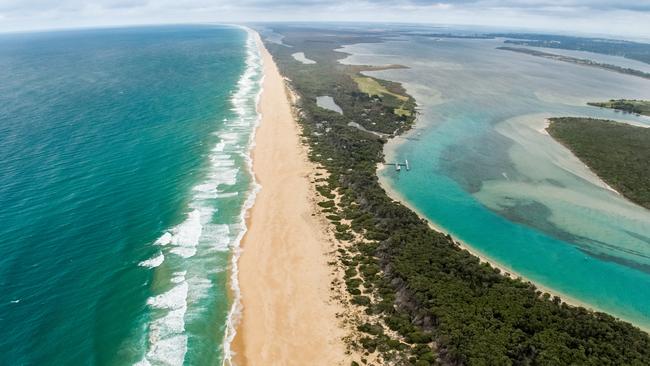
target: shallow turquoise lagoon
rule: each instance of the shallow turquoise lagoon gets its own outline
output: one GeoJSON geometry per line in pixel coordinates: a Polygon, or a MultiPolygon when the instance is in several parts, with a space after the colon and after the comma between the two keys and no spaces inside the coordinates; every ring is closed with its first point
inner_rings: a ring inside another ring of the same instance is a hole
{"type": "Polygon", "coordinates": [[[398,173],[390,169],[379,171],[383,184],[442,229],[468,244],[477,251],[541,285],[575,300],[631,321],[650,329],[650,212],[629,202],[609,189],[565,148],[544,132],[546,118],[557,116],[587,116],[619,120],[638,125],[650,126],[650,119],[587,106],[585,102],[622,98],[650,98],[650,84],[647,80],[617,73],[498,50],[500,40],[470,40],[406,37],[377,44],[362,44],[343,47],[351,55],[343,62],[359,64],[404,64],[411,69],[374,72],[370,75],[401,82],[417,100],[420,111],[417,125],[410,133],[388,144],[387,160],[409,160],[411,171],[398,173]]]}

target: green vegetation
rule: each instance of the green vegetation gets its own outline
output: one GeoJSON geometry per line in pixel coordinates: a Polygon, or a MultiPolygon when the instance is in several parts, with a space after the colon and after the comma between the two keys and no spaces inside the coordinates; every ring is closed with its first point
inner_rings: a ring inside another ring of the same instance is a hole
{"type": "Polygon", "coordinates": [[[593,38],[544,34],[522,33],[440,33],[412,32],[409,34],[420,36],[438,38],[485,39],[506,38],[505,44],[534,47],[539,47],[583,51],[623,57],[639,61],[650,64],[650,44],[646,43],[629,41],[617,39],[593,38]]]}
{"type": "Polygon", "coordinates": [[[377,96],[390,95],[398,99],[403,101],[407,101],[408,97],[394,93],[389,91],[376,80],[372,78],[363,76],[356,76],[352,78],[357,84],[360,90],[365,93],[371,96],[377,96]]]}
{"type": "MultiPolygon", "coordinates": [[[[409,101],[408,97],[400,94],[394,93],[388,90],[376,80],[370,77],[360,76],[354,76],[353,79],[357,84],[359,90],[371,96],[377,96],[381,97],[384,96],[389,95],[404,103],[409,101]]],[[[393,110],[394,114],[401,117],[404,116],[406,117],[411,116],[411,111],[402,104],[398,107],[393,110]]]]}
{"type": "Polygon", "coordinates": [[[539,291],[531,284],[505,276],[458,246],[451,237],[434,231],[411,210],[389,198],[378,182],[376,167],[383,159],[384,138],[349,126],[350,121],[358,123],[367,129],[393,136],[407,131],[415,121],[415,102],[399,84],[373,79],[390,93],[371,95],[362,91],[354,78],[370,68],[348,66],[337,63],[346,55],[335,50],[346,44],[378,42],[381,35],[356,31],[304,28],[298,26],[266,25],[284,36],[283,41],[288,47],[268,42],[267,46],[283,74],[291,80],[291,88],[300,96],[297,115],[303,131],[303,137],[310,149],[309,157],[329,172],[323,191],[337,192],[337,201],[327,200],[320,204],[332,222],[336,236],[342,243],[338,250],[339,261],[344,270],[344,281],[352,302],[363,310],[368,319],[357,325],[360,335],[355,340],[355,346],[370,354],[379,353],[381,364],[424,365],[639,365],[650,364],[650,338],[642,331],[609,315],[567,305],[539,291]],[[319,95],[331,95],[345,113],[341,115],[316,107],[315,97],[319,95]],[[294,60],[290,53],[306,51],[318,63],[306,66],[294,60]],[[394,110],[400,107],[410,111],[410,115],[398,115],[394,110]],[[408,98],[404,102],[393,94],[408,98]]]}
{"type": "Polygon", "coordinates": [[[575,155],[595,172],[604,181],[630,200],[650,210],[650,128],[632,126],[628,124],[605,120],[566,117],[551,119],[551,123],[547,130],[555,138],[570,149],[575,155]]]}
{"type": "Polygon", "coordinates": [[[588,59],[577,58],[529,49],[516,47],[496,47],[500,50],[504,50],[536,56],[564,62],[572,63],[585,66],[594,67],[606,70],[648,79],[650,79],[650,73],[645,72],[638,70],[610,64],[596,62],[588,59]]]}
{"type": "Polygon", "coordinates": [[[411,116],[411,111],[407,109],[402,107],[397,107],[399,108],[395,108],[394,111],[395,115],[400,116],[400,117],[403,116],[407,117],[411,116]]]}
{"type": "Polygon", "coordinates": [[[630,113],[639,114],[643,115],[650,116],[650,101],[621,99],[615,100],[613,99],[607,102],[591,102],[587,104],[594,106],[605,108],[609,108],[626,112],[630,113]]]}
{"type": "Polygon", "coordinates": [[[620,56],[650,64],[650,44],[646,43],[628,41],[622,40],[553,35],[541,34],[511,33],[505,34],[492,34],[496,37],[511,38],[505,41],[506,44],[512,44],[528,46],[584,51],[617,56],[620,56]]]}

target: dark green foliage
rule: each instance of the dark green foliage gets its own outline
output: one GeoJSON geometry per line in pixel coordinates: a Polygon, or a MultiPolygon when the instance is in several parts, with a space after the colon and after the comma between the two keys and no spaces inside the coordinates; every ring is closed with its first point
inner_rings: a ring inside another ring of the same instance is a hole
{"type": "Polygon", "coordinates": [[[352,295],[356,296],[357,295],[361,295],[362,293],[360,289],[356,288],[348,288],[348,292],[352,295]]]}
{"type": "Polygon", "coordinates": [[[337,231],[340,232],[346,232],[350,227],[349,225],[343,224],[336,224],[335,226],[337,231]]]}
{"type": "Polygon", "coordinates": [[[360,331],[373,335],[379,335],[383,334],[383,329],[381,326],[377,325],[373,325],[369,323],[365,323],[359,326],[356,328],[360,331]]]}
{"type": "Polygon", "coordinates": [[[393,349],[402,349],[404,345],[399,341],[394,339],[390,339],[386,342],[389,347],[393,349]]]}
{"type": "Polygon", "coordinates": [[[592,60],[561,55],[526,48],[503,46],[496,49],[504,50],[552,59],[558,61],[573,63],[586,66],[595,67],[625,74],[632,75],[647,79],[650,79],[650,73],[638,70],[611,64],[597,62],[592,60]]]}
{"type": "Polygon", "coordinates": [[[316,185],[316,190],[323,196],[331,200],[331,199],[335,198],[335,195],[331,193],[330,189],[325,185],[318,185],[317,187],[316,185]]]}
{"type": "Polygon", "coordinates": [[[346,285],[350,288],[357,288],[361,285],[363,281],[361,279],[355,278],[353,278],[346,281],[346,285]]]}
{"type": "Polygon", "coordinates": [[[650,210],[650,129],[611,121],[586,118],[566,118],[553,118],[547,132],[567,147],[582,161],[607,183],[627,198],[650,210]]]}
{"type": "MultiPolygon", "coordinates": [[[[352,230],[359,230],[370,243],[350,243],[349,252],[341,249],[341,263],[348,267],[345,278],[348,289],[354,292],[352,303],[364,307],[367,314],[380,314],[386,326],[414,345],[404,348],[402,357],[411,364],[488,365],[639,365],[650,364],[650,341],[649,336],[629,324],[602,313],[594,313],[583,308],[571,307],[538,294],[534,286],[502,275],[457,246],[449,236],[435,232],[413,212],[388,197],[378,182],[376,167],[383,159],[384,139],[347,125],[353,120],[367,129],[391,135],[400,134],[412,126],[415,116],[398,118],[391,107],[398,103],[391,95],[372,98],[359,91],[352,77],[368,67],[342,65],[336,61],[346,56],[334,50],[346,44],[381,41],[377,34],[327,29],[323,30],[272,25],[273,30],[285,36],[283,42],[293,47],[266,43],[282,73],[290,79],[292,88],[300,94],[300,123],[310,150],[310,157],[329,171],[328,186],[341,194],[340,212],[334,212],[333,200],[326,204],[331,213],[352,220],[352,230]],[[317,107],[315,96],[331,95],[344,112],[343,116],[317,107]],[[303,52],[317,64],[302,65],[290,56],[296,52],[303,52]],[[358,274],[363,278],[363,294],[368,287],[373,291],[371,296],[360,295],[361,283],[349,281],[358,274]],[[435,351],[426,343],[432,341],[437,345],[435,351]]],[[[359,342],[369,352],[401,348],[399,341],[390,342],[386,335],[366,334],[359,342]]],[[[395,94],[406,95],[400,85],[377,80],[395,94]]],[[[339,238],[354,239],[347,231],[334,234],[339,238]]],[[[414,111],[415,103],[410,97],[405,108],[414,111]]]]}
{"type": "Polygon", "coordinates": [[[364,349],[371,353],[375,352],[377,345],[377,339],[373,337],[362,337],[360,341],[361,344],[364,349]]]}
{"type": "Polygon", "coordinates": [[[328,201],[318,202],[318,205],[324,208],[331,208],[335,206],[335,202],[331,200],[328,201]]]}
{"type": "Polygon", "coordinates": [[[422,343],[420,344],[432,342],[432,339],[431,334],[426,333],[418,331],[410,332],[407,336],[407,340],[411,343],[422,343]]]}
{"type": "Polygon", "coordinates": [[[617,100],[613,99],[607,102],[593,102],[587,103],[588,105],[619,110],[624,112],[650,116],[650,101],[621,99],[617,100]]]}
{"type": "Polygon", "coordinates": [[[336,232],[334,236],[335,236],[336,239],[343,241],[348,241],[353,239],[354,238],[352,234],[345,232],[336,232]]]}
{"type": "Polygon", "coordinates": [[[356,295],[358,296],[353,296],[352,300],[351,300],[353,304],[364,306],[370,305],[371,302],[369,297],[365,296],[360,296],[356,295]]]}
{"type": "Polygon", "coordinates": [[[387,317],[385,321],[389,328],[403,335],[406,335],[411,333],[416,329],[411,322],[409,316],[405,314],[394,314],[387,317]]]}
{"type": "Polygon", "coordinates": [[[507,44],[513,44],[529,46],[575,50],[587,51],[610,55],[621,56],[650,64],[650,44],[641,42],[637,42],[596,38],[591,38],[568,36],[537,34],[510,34],[492,34],[497,37],[512,38],[504,42],[507,44]]]}
{"type": "Polygon", "coordinates": [[[435,354],[434,353],[429,351],[421,355],[420,356],[420,360],[422,360],[430,362],[435,362],[436,358],[435,354]]]}
{"type": "Polygon", "coordinates": [[[378,273],[379,273],[380,269],[376,264],[372,264],[368,265],[362,265],[360,268],[361,272],[364,277],[370,277],[378,273]]]}
{"type": "Polygon", "coordinates": [[[347,278],[356,276],[357,272],[355,268],[348,268],[345,272],[345,277],[347,278]]]}

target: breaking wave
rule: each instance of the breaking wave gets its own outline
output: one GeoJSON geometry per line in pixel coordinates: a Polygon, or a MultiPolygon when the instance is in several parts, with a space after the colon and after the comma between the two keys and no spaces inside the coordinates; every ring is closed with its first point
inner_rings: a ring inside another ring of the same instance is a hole
{"type": "MultiPolygon", "coordinates": [[[[260,188],[254,179],[250,150],[253,144],[254,130],[261,120],[257,110],[262,78],[261,59],[252,30],[247,30],[246,48],[247,52],[245,69],[231,98],[233,118],[224,120],[222,126],[214,133],[219,140],[209,152],[209,166],[204,179],[192,188],[185,221],[165,231],[153,244],[160,247],[160,252],[151,258],[139,263],[140,266],[160,270],[162,279],[156,278],[158,287],[163,289],[148,299],[147,304],[151,308],[152,319],[147,326],[146,352],[138,365],[183,365],[188,351],[188,340],[191,336],[186,328],[186,323],[206,310],[207,304],[201,305],[201,300],[207,299],[211,291],[215,291],[212,274],[230,269],[230,289],[232,296],[232,304],[227,316],[223,344],[223,362],[230,365],[232,356],[230,345],[235,335],[235,327],[240,315],[240,295],[238,283],[237,262],[241,251],[239,244],[246,231],[246,216],[260,188]],[[237,214],[232,214],[232,220],[225,220],[222,216],[218,221],[221,200],[231,200],[239,198],[243,199],[237,214]],[[229,265],[213,268],[210,261],[215,252],[230,253],[229,265]],[[247,173],[247,180],[240,178],[247,173]]],[[[228,296],[225,290],[219,296],[228,296]]]]}

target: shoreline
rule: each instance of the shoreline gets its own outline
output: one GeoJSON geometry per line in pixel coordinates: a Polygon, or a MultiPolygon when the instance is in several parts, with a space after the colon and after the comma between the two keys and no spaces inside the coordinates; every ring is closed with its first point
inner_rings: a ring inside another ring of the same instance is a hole
{"type": "MultiPolygon", "coordinates": [[[[390,183],[387,179],[379,173],[386,167],[381,164],[377,166],[377,176],[381,186],[389,197],[403,205],[415,213],[422,219],[426,221],[428,226],[433,230],[442,234],[449,235],[461,250],[466,250],[472,255],[478,258],[481,263],[487,263],[494,268],[499,269],[504,276],[508,273],[510,278],[517,278],[522,281],[531,283],[537,290],[560,298],[562,302],[574,307],[581,307],[594,312],[599,312],[607,314],[622,321],[629,323],[647,333],[650,333],[650,327],[645,326],[624,318],[614,315],[607,311],[600,309],[596,306],[574,298],[557,290],[554,290],[547,286],[542,285],[485,254],[478,249],[473,247],[468,243],[457,237],[452,233],[435,223],[414,206],[411,202],[404,198],[390,183]]],[[[402,143],[398,139],[404,139],[410,132],[410,130],[407,134],[395,137],[389,140],[384,147],[384,152],[385,156],[395,153],[396,149],[402,143]]]]}
{"type": "MultiPolygon", "coordinates": [[[[223,341],[223,357],[222,366],[233,365],[233,343],[237,333],[237,328],[241,319],[241,290],[239,284],[239,262],[242,252],[242,246],[243,239],[250,227],[249,216],[251,210],[254,205],[256,198],[262,187],[258,182],[253,170],[253,160],[252,156],[255,143],[256,132],[261,122],[262,117],[259,109],[260,99],[263,92],[263,88],[264,74],[257,82],[259,89],[255,97],[255,109],[257,114],[256,121],[250,134],[245,158],[247,169],[252,179],[250,190],[240,213],[240,221],[243,225],[242,229],[235,240],[230,260],[230,264],[228,280],[228,290],[227,295],[232,303],[227,315],[223,341]]],[[[262,65],[261,55],[255,41],[255,36],[256,32],[247,27],[237,26],[247,32],[247,36],[246,47],[249,48],[249,52],[247,64],[251,57],[250,52],[251,47],[250,42],[255,43],[253,46],[254,52],[258,52],[252,56],[258,57],[260,64],[260,68],[262,65]]]]}
{"type": "Polygon", "coordinates": [[[548,293],[552,296],[556,296],[560,297],[562,301],[568,305],[583,307],[589,310],[603,312],[592,305],[588,304],[557,291],[541,285],[485,254],[478,249],[473,247],[469,244],[437,224],[433,222],[420,211],[416,208],[398,192],[383,178],[378,174],[379,180],[382,187],[390,198],[400,203],[418,215],[421,219],[425,220],[431,229],[439,233],[446,235],[450,235],[459,248],[467,251],[472,255],[478,258],[481,263],[487,263],[500,270],[502,275],[512,278],[518,278],[523,281],[532,283],[537,289],[543,293],[548,293]]]}
{"type": "Polygon", "coordinates": [[[605,189],[627,200],[622,194],[612,187],[606,182],[590,167],[586,164],[579,158],[575,154],[569,147],[553,136],[552,136],[548,130],[550,127],[552,118],[546,118],[544,121],[544,125],[542,129],[538,130],[542,134],[547,136],[567,150],[574,157],[581,163],[583,167],[587,169],[593,176],[589,180],[592,184],[605,189]]]}
{"type": "Polygon", "coordinates": [[[295,121],[284,80],[257,33],[251,31],[263,60],[262,92],[258,105],[261,121],[256,131],[251,153],[255,181],[262,187],[246,219],[248,230],[242,240],[236,279],[240,286],[239,319],[232,344],[232,361],[223,361],[227,365],[338,365],[349,359],[343,339],[346,333],[337,316],[344,310],[342,305],[331,300],[332,269],[328,264],[328,255],[334,248],[327,235],[327,228],[319,218],[314,206],[314,191],[309,178],[316,168],[308,160],[305,148],[301,143],[299,126],[295,121]]]}

